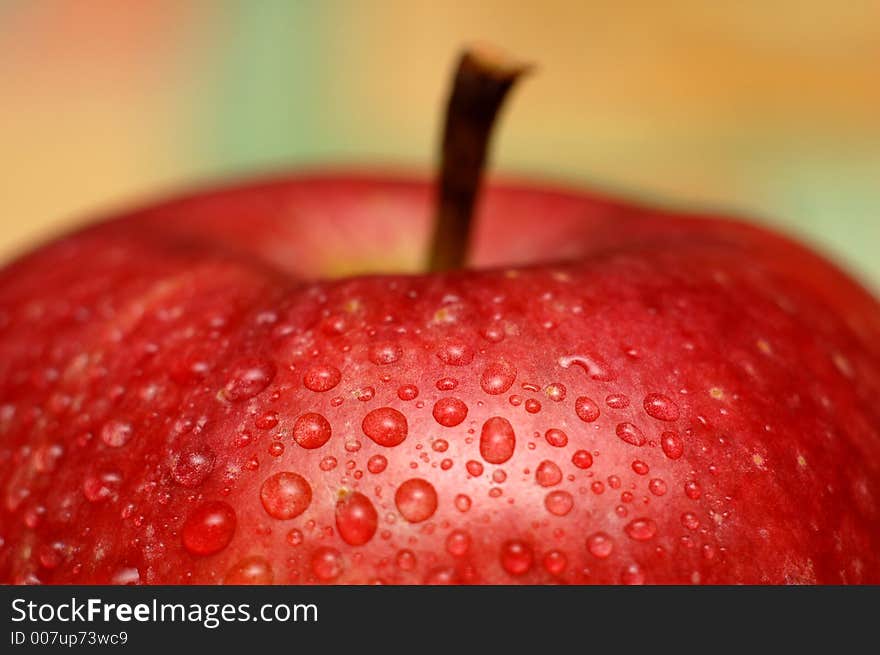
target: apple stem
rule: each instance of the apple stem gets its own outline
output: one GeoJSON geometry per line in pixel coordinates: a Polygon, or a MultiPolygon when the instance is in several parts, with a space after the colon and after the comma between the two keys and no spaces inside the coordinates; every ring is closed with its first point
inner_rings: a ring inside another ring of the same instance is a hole
{"type": "Polygon", "coordinates": [[[474,210],[480,187],[493,125],[499,110],[508,92],[519,77],[530,70],[531,66],[514,60],[496,49],[484,45],[467,48],[460,57],[447,105],[437,186],[436,210],[429,265],[430,271],[445,271],[463,268],[466,262],[474,210]]]}

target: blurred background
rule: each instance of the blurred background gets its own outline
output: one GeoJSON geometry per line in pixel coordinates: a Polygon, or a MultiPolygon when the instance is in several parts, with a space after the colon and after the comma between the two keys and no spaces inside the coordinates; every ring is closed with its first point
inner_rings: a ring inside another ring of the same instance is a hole
{"type": "Polygon", "coordinates": [[[673,206],[720,209],[751,215],[820,244],[876,289],[880,289],[880,1],[787,0],[722,3],[693,0],[564,1],[278,0],[211,2],[92,0],[88,2],[0,0],[0,263],[64,228],[108,211],[195,186],[295,167],[345,163],[431,170],[450,67],[462,42],[487,39],[539,64],[541,69],[514,92],[495,143],[493,170],[590,185],[673,206]]]}

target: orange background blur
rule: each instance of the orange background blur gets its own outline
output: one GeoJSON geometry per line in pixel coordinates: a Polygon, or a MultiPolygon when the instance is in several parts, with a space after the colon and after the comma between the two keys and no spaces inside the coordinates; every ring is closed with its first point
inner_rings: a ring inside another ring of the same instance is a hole
{"type": "Polygon", "coordinates": [[[448,75],[458,46],[473,39],[489,40],[538,63],[541,69],[515,92],[495,143],[494,169],[587,183],[672,205],[719,208],[752,215],[819,243],[880,289],[880,2],[805,0],[722,3],[699,0],[584,2],[505,0],[425,2],[418,0],[203,2],[93,0],[86,2],[0,0],[0,261],[90,216],[194,185],[301,165],[334,163],[403,164],[426,170],[431,165],[448,75]]]}

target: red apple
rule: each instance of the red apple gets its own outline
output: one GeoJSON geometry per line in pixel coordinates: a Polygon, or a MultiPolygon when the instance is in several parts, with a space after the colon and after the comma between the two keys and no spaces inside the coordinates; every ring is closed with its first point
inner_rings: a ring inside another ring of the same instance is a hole
{"type": "Polygon", "coordinates": [[[437,273],[418,271],[432,229],[430,184],[391,176],[317,174],[206,192],[127,214],[55,241],[3,269],[0,279],[0,581],[60,583],[741,583],[879,583],[880,573],[880,305],[865,289],[818,254],[779,235],[724,218],[669,213],[575,191],[512,184],[489,186],[483,198],[468,270],[437,273]]]}

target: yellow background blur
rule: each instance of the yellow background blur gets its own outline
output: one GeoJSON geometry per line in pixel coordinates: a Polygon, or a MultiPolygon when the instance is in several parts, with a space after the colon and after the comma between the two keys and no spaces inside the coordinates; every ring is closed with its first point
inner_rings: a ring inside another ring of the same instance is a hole
{"type": "Polygon", "coordinates": [[[718,208],[751,215],[818,243],[880,289],[880,2],[805,0],[730,2],[691,0],[594,2],[503,0],[425,2],[418,0],[200,2],[93,0],[86,2],[0,0],[0,262],[69,226],[106,211],[196,185],[300,165],[334,163],[403,164],[427,171],[431,164],[450,67],[461,43],[487,39],[539,64],[540,71],[516,90],[495,143],[494,170],[581,182],[672,205],[718,208]]]}

